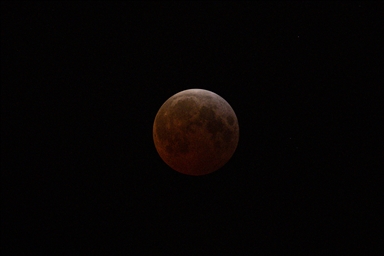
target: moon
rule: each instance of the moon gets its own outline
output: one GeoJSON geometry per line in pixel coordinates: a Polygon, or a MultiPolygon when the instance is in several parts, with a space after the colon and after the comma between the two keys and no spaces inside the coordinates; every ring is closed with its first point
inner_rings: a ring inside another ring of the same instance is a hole
{"type": "Polygon", "coordinates": [[[155,118],[153,126],[153,138],[156,149],[163,161],[174,170],[183,174],[195,176],[199,176],[209,174],[223,167],[230,159],[233,155],[237,147],[239,138],[239,128],[237,116],[232,108],[227,101],[215,93],[204,89],[188,89],[175,94],[166,101],[160,108],[155,118]]]}

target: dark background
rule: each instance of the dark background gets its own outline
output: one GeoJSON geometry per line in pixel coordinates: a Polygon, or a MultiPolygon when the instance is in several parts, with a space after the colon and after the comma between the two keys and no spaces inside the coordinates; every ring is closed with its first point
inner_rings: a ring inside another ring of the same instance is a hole
{"type": "Polygon", "coordinates": [[[1,2],[1,88],[2,250],[5,255],[21,255],[21,250],[32,254],[47,251],[54,255],[69,255],[171,253],[221,255],[251,251],[263,254],[293,251],[331,255],[357,250],[373,254],[381,247],[377,236],[381,187],[383,155],[382,132],[377,124],[383,119],[382,86],[378,79],[383,73],[383,2],[139,2],[10,2],[1,2]],[[175,93],[189,88],[203,88],[217,93],[230,103],[239,120],[240,138],[237,150],[230,161],[219,171],[203,177],[185,176],[170,169],[158,156],[152,140],[153,120],[160,106],[175,93]]]}

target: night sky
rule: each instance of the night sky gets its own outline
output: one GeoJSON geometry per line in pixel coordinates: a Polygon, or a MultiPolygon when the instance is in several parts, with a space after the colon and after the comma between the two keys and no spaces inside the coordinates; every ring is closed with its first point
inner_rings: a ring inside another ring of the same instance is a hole
{"type": "Polygon", "coordinates": [[[1,251],[6,255],[81,255],[240,255],[246,252],[271,255],[293,251],[309,255],[336,255],[358,250],[373,256],[383,244],[375,234],[381,215],[379,211],[384,156],[382,128],[377,125],[384,115],[382,103],[383,47],[383,2],[274,2],[101,2],[1,2],[1,154],[2,186],[1,251]],[[193,88],[214,91],[230,104],[238,117],[240,132],[238,148],[229,162],[221,169],[207,176],[195,177],[176,173],[162,161],[155,148],[152,137],[152,126],[157,111],[167,99],[178,92],[193,88]]]}

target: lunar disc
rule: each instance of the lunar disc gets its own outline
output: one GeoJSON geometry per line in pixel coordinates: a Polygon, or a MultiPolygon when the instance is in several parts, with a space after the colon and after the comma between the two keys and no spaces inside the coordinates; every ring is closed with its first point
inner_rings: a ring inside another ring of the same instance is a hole
{"type": "Polygon", "coordinates": [[[197,176],[211,173],[217,170],[226,164],[230,159],[234,153],[237,147],[239,138],[239,129],[237,116],[231,106],[220,96],[210,91],[201,89],[189,89],[180,92],[169,98],[160,108],[155,118],[153,126],[153,138],[156,149],[163,161],[173,169],[184,174],[197,176]]]}

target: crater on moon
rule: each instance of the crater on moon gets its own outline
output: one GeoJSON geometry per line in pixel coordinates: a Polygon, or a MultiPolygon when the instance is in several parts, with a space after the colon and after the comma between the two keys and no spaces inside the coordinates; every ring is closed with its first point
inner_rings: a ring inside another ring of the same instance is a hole
{"type": "Polygon", "coordinates": [[[237,118],[233,110],[227,102],[218,95],[206,90],[198,89],[190,89],[176,94],[167,100],[161,107],[156,116],[153,128],[153,137],[156,148],[161,158],[172,168],[182,173],[192,175],[202,175],[210,173],[222,167],[232,156],[237,146],[239,135],[239,131],[237,118]]]}

